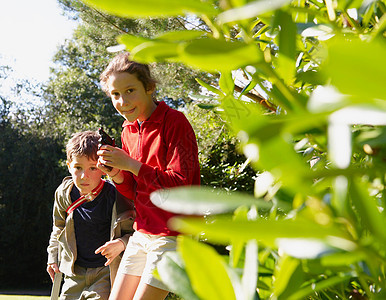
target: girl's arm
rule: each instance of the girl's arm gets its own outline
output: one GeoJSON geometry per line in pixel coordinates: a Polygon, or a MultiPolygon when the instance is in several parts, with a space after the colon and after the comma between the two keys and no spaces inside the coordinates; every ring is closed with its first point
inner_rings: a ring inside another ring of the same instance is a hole
{"type": "Polygon", "coordinates": [[[120,186],[119,191],[127,197],[133,199],[133,195],[122,189],[131,189],[134,185],[134,180],[131,175],[133,174],[139,178],[135,179],[142,181],[152,189],[165,188],[186,185],[199,184],[200,181],[198,155],[198,149],[194,131],[186,118],[181,113],[177,113],[165,120],[164,129],[161,133],[166,144],[167,149],[166,158],[166,167],[163,171],[158,167],[154,167],[138,161],[130,157],[128,153],[124,150],[116,147],[108,146],[102,146],[97,153],[100,156],[98,162],[98,167],[113,177],[114,182],[120,186]],[[101,164],[114,167],[110,173],[101,164]],[[128,171],[131,173],[119,171],[117,169],[128,171]]]}

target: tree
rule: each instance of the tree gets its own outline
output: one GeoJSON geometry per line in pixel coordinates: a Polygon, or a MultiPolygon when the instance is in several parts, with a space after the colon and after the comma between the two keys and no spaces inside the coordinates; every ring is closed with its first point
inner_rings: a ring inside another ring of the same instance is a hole
{"type": "MultiPolygon", "coordinates": [[[[108,48],[117,45],[115,38],[117,34],[141,32],[145,37],[151,37],[167,30],[180,29],[185,28],[183,22],[177,18],[138,20],[132,20],[111,16],[90,8],[78,1],[60,1],[68,16],[81,21],[75,31],[71,40],[67,40],[60,48],[53,59],[57,66],[52,71],[52,76],[45,91],[44,97],[46,104],[48,118],[53,122],[51,127],[55,127],[58,132],[67,137],[73,132],[88,129],[95,129],[101,126],[111,129],[113,135],[118,136],[122,121],[121,117],[115,111],[108,98],[102,91],[99,84],[99,76],[109,61],[115,53],[108,52],[108,48]]],[[[205,74],[174,63],[165,63],[153,67],[154,75],[159,81],[157,92],[157,98],[173,105],[182,106],[191,101],[192,94],[198,93],[200,87],[194,78],[205,74]]]]}
{"type": "Polygon", "coordinates": [[[200,218],[178,218],[172,224],[174,229],[193,235],[203,234],[208,241],[232,245],[228,264],[213,249],[187,237],[180,238],[178,251],[165,257],[158,266],[159,275],[175,292],[189,299],[255,299],[257,286],[261,298],[288,299],[311,298],[315,299],[360,297],[380,299],[385,297],[386,281],[384,270],[386,237],[382,229],[385,225],[384,173],[385,167],[383,142],[386,109],[383,82],[385,75],[385,4],[383,0],[369,2],[337,1],[194,1],[159,0],[155,7],[151,1],[109,1],[83,0],[90,6],[118,16],[132,18],[161,16],[165,18],[193,14],[193,19],[207,26],[150,37],[122,34],[117,39],[129,49],[134,60],[145,62],[176,62],[220,76],[219,87],[203,82],[203,86],[218,96],[215,101],[208,101],[225,119],[230,129],[241,141],[240,146],[256,171],[261,172],[255,182],[255,198],[236,193],[215,192],[207,189],[171,190],[161,204],[162,208],[176,212],[206,215],[210,210],[213,216],[200,218]],[[235,70],[242,71],[247,84],[235,89],[235,70]],[[250,94],[257,95],[259,105],[241,96],[250,94]],[[350,137],[356,150],[352,156],[350,137]],[[244,268],[242,276],[237,275],[240,268],[244,268]],[[232,212],[232,216],[215,215],[232,212]]]}
{"type": "Polygon", "coordinates": [[[53,194],[58,183],[58,178],[62,178],[65,173],[59,162],[63,155],[62,145],[60,141],[46,137],[39,136],[34,130],[27,131],[26,128],[33,127],[33,123],[25,124],[25,120],[31,120],[25,111],[17,110],[10,101],[3,99],[0,108],[0,133],[1,137],[0,144],[0,167],[2,171],[0,175],[0,242],[2,246],[0,250],[0,262],[2,266],[0,273],[1,282],[0,287],[8,289],[15,288],[38,288],[48,283],[48,277],[45,271],[47,242],[50,234],[51,221],[49,217],[51,215],[53,194]],[[11,116],[18,115],[17,119],[11,116]]]}

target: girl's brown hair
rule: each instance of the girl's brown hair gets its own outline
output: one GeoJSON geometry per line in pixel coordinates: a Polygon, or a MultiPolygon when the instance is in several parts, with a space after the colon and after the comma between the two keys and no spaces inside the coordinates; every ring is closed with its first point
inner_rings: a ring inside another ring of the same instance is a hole
{"type": "Polygon", "coordinates": [[[115,56],[100,76],[100,80],[103,91],[108,95],[108,86],[107,82],[112,73],[117,72],[127,72],[136,76],[139,81],[141,81],[146,91],[154,89],[156,85],[157,81],[152,77],[149,66],[145,64],[138,63],[129,59],[129,52],[124,52],[115,56]]]}

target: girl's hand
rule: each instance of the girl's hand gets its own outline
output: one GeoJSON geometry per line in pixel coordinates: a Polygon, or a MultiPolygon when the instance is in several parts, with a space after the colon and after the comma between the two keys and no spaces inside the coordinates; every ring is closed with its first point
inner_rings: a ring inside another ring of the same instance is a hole
{"type": "Polygon", "coordinates": [[[114,147],[108,145],[104,145],[98,150],[97,154],[99,157],[98,162],[96,166],[104,172],[115,177],[114,175],[117,174],[117,169],[129,171],[136,175],[138,175],[139,170],[142,163],[130,157],[128,153],[122,149],[114,147]],[[103,165],[110,166],[114,168],[114,169],[110,171],[106,169],[103,165]]]}
{"type": "Polygon", "coordinates": [[[102,246],[95,250],[95,254],[101,253],[101,255],[105,256],[107,260],[107,261],[104,266],[108,266],[121,252],[125,250],[125,246],[123,242],[118,239],[116,239],[111,241],[107,242],[102,246]]]}

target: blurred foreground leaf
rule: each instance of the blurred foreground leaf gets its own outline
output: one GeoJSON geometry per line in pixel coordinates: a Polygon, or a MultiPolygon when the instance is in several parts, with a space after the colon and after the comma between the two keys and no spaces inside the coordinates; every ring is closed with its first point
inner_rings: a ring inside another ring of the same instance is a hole
{"type": "Polygon", "coordinates": [[[207,14],[211,15],[216,13],[216,9],[209,3],[198,0],[186,0],[182,1],[176,0],[143,0],[139,1],[129,0],[111,0],[107,1],[103,0],[81,0],[85,3],[93,7],[118,16],[125,17],[135,17],[164,16],[172,16],[183,15],[189,12],[194,13],[207,14]]]}
{"type": "Polygon", "coordinates": [[[337,87],[343,94],[353,95],[362,97],[362,101],[365,102],[370,99],[382,99],[386,100],[386,90],[384,86],[384,82],[386,77],[386,46],[378,41],[368,42],[360,41],[359,39],[348,41],[342,38],[337,40],[332,41],[328,49],[328,57],[323,70],[327,76],[331,77],[331,83],[337,87]]]}
{"type": "MultiPolygon", "coordinates": [[[[229,212],[242,205],[249,206],[255,206],[262,209],[269,209],[273,206],[271,202],[267,202],[261,199],[257,199],[252,196],[245,194],[228,192],[224,190],[207,188],[208,187],[176,187],[176,188],[160,190],[152,193],[150,197],[153,204],[165,210],[179,214],[196,215],[219,214],[229,212]]],[[[289,208],[283,202],[282,206],[289,208]]]]}
{"type": "Polygon", "coordinates": [[[187,237],[181,236],[179,239],[178,250],[185,262],[187,272],[191,281],[193,289],[200,299],[206,299],[211,300],[215,299],[230,300],[236,299],[230,279],[227,272],[225,263],[217,252],[210,246],[195,241],[187,237]]]}
{"type": "Polygon", "coordinates": [[[173,218],[171,221],[171,227],[176,230],[184,233],[193,234],[199,234],[205,231],[205,237],[211,241],[224,244],[228,244],[233,238],[237,236],[238,240],[247,242],[252,239],[260,241],[269,246],[276,247],[276,240],[280,238],[308,238],[321,239],[327,242],[334,242],[334,247],[341,247],[344,249],[353,245],[349,235],[343,230],[333,225],[323,226],[311,221],[304,219],[290,220],[286,219],[282,220],[266,220],[260,218],[254,221],[238,220],[234,220],[228,217],[222,217],[218,216],[206,220],[194,218],[173,218]]]}
{"type": "Polygon", "coordinates": [[[161,278],[162,282],[166,284],[170,288],[177,294],[185,298],[186,299],[197,300],[199,299],[192,289],[191,287],[191,283],[185,269],[184,264],[179,254],[175,252],[166,252],[163,256],[161,260],[157,265],[157,271],[161,278]]]}

